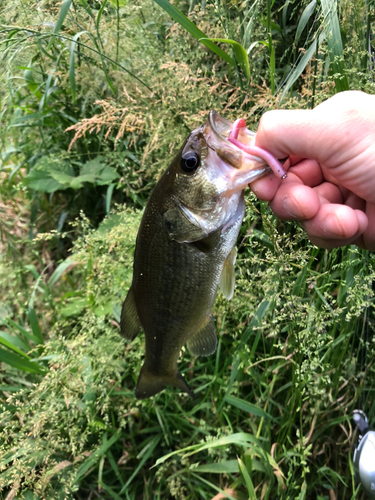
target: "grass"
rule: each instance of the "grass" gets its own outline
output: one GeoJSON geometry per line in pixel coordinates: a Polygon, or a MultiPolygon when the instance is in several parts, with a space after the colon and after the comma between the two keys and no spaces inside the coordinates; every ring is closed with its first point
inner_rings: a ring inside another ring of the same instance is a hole
{"type": "Polygon", "coordinates": [[[20,3],[5,4],[0,14],[8,75],[1,77],[2,162],[1,171],[0,343],[0,498],[50,499],[220,499],[345,499],[364,498],[353,477],[352,449],[356,439],[350,413],[360,405],[373,422],[375,415],[371,382],[374,376],[373,313],[374,255],[354,247],[325,251],[311,245],[297,225],[276,220],[266,205],[247,192],[247,212],[238,242],[235,295],[229,303],[219,294],[213,311],[219,336],[217,353],[207,358],[194,358],[184,349],[179,366],[197,395],[193,399],[170,388],[150,400],[136,401],[133,392],[144,354],[144,336],[127,345],[119,334],[120,307],[131,282],[134,245],[142,211],[154,183],[190,130],[202,123],[211,107],[232,120],[241,114],[254,129],[263,110],[275,107],[310,107],[346,86],[374,92],[365,43],[371,30],[371,7],[361,6],[352,17],[353,3],[347,3],[337,11],[333,2],[249,2],[244,6],[215,2],[203,6],[179,2],[172,8],[184,14],[182,26],[173,23],[159,6],[146,2],[125,6],[123,1],[79,2],[66,0],[57,6],[48,3],[36,14],[20,3]],[[224,40],[233,64],[202,47],[201,42],[185,33],[191,22],[197,27],[197,38],[224,40]],[[40,24],[54,20],[54,28],[40,24]],[[18,13],[16,29],[12,12],[18,13]]]}

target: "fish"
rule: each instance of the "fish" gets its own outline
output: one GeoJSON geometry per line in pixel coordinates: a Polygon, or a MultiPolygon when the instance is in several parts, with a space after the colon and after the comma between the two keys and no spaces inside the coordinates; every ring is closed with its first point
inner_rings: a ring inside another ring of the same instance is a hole
{"type": "MultiPolygon", "coordinates": [[[[120,328],[122,336],[129,341],[133,341],[142,327],[145,333],[145,357],[135,389],[136,399],[150,398],[170,385],[192,396],[193,392],[178,369],[178,361],[182,347],[186,344],[188,350],[195,356],[209,356],[215,352],[217,345],[217,335],[211,311],[219,287],[228,300],[232,297],[234,289],[234,267],[236,256],[235,244],[245,212],[243,191],[250,182],[270,172],[269,157],[264,160],[262,152],[259,148],[251,149],[256,134],[246,129],[243,120],[233,123],[211,110],[205,123],[191,132],[179,151],[154,188],[144,212],[137,236],[134,257],[132,283],[122,307],[120,328]]],[[[279,163],[275,168],[282,168],[278,172],[279,178],[283,173],[282,167],[279,163]]]]}

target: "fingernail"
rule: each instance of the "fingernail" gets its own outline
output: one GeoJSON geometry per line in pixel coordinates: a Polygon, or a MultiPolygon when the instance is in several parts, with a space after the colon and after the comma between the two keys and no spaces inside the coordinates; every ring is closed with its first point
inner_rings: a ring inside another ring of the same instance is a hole
{"type": "Polygon", "coordinates": [[[283,206],[284,210],[288,213],[288,215],[294,218],[304,218],[304,216],[295,200],[292,196],[286,196],[283,201],[283,206]]]}

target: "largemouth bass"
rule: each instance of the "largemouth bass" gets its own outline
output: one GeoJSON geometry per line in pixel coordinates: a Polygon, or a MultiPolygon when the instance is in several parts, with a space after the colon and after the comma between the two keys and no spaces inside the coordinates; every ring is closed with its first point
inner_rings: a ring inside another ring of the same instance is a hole
{"type": "MultiPolygon", "coordinates": [[[[121,333],[128,340],[134,340],[141,327],[145,330],[146,344],[145,360],[140,372],[134,395],[139,399],[151,397],[171,385],[191,395],[192,391],[178,370],[177,363],[182,346],[186,344],[191,354],[208,356],[216,351],[217,337],[211,311],[219,285],[228,300],[233,296],[234,280],[235,244],[245,212],[243,190],[248,184],[271,170],[262,157],[253,156],[263,153],[257,148],[251,149],[255,134],[244,128],[243,120],[232,123],[222,118],[212,110],[206,123],[192,132],[153,190],[142,219],[137,238],[135,251],[132,283],[122,308],[121,321],[121,333]]],[[[284,174],[282,170],[278,170],[278,175],[284,174]]]]}

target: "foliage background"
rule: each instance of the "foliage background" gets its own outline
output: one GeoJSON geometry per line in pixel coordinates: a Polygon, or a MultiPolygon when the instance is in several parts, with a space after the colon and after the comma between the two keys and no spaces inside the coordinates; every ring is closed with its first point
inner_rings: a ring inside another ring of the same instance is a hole
{"type": "Polygon", "coordinates": [[[263,111],[274,108],[311,108],[340,90],[357,89],[374,93],[372,43],[373,2],[331,1],[176,1],[173,6],[188,17],[179,17],[166,1],[68,0],[61,2],[3,1],[0,13],[3,70],[0,77],[1,114],[0,227],[0,363],[0,497],[6,499],[83,498],[125,499],[156,498],[197,499],[225,498],[340,499],[365,498],[354,479],[351,455],[355,438],[350,412],[360,406],[374,422],[373,387],[373,303],[374,256],[352,246],[327,252],[311,245],[298,225],[277,221],[266,205],[247,193],[247,213],[238,243],[236,296],[228,303],[219,295],[214,310],[219,338],[217,354],[207,358],[194,358],[184,350],[179,366],[198,396],[193,400],[170,388],[149,401],[136,401],[133,392],[143,355],[143,336],[127,346],[119,334],[119,310],[130,284],[134,245],[141,214],[154,184],[190,130],[202,123],[212,108],[231,120],[243,116],[254,131],[263,111]],[[197,38],[227,39],[237,43],[218,43],[227,56],[210,51],[197,38]]]}

